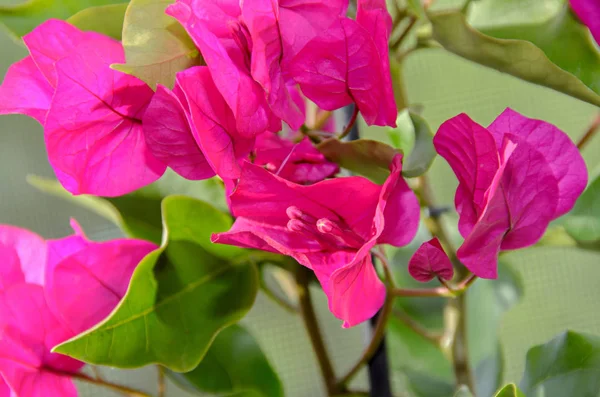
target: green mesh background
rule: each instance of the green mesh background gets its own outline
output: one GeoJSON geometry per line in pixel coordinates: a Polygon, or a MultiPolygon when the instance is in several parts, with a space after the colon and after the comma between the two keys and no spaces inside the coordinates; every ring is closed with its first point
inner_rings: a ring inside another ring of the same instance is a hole
{"type": "MultiPolygon", "coordinates": [[[[405,64],[405,79],[411,101],[425,105],[424,116],[435,130],[446,119],[464,111],[480,123],[486,125],[508,105],[527,116],[548,120],[576,138],[581,135],[593,117],[594,107],[547,89],[535,86],[470,63],[440,50],[428,50],[412,55],[405,64]]],[[[501,334],[506,361],[505,381],[519,381],[522,373],[525,353],[530,346],[544,342],[566,328],[600,334],[600,314],[597,309],[600,298],[600,255],[570,249],[548,248],[533,248],[505,255],[521,274],[525,287],[525,297],[503,318],[501,334]]],[[[55,198],[39,193],[25,183],[25,175],[32,174],[52,177],[53,173],[47,162],[41,127],[34,121],[22,116],[2,116],[0,120],[0,223],[8,223],[31,229],[46,237],[60,237],[70,233],[68,217],[76,217],[92,237],[106,238],[118,232],[104,220],[55,198]]],[[[316,362],[300,321],[260,296],[257,303],[244,322],[258,339],[267,355],[279,372],[289,397],[324,396],[316,362]]],[[[345,371],[357,358],[366,339],[365,326],[343,331],[339,322],[328,313],[324,296],[315,290],[319,315],[338,373],[345,371]]],[[[448,167],[436,160],[431,177],[439,203],[452,205],[456,182],[448,167]]],[[[102,370],[106,377],[150,392],[154,391],[155,369],[150,368],[137,371],[102,370]]],[[[4,75],[9,65],[26,55],[25,50],[0,30],[0,75],[4,75]]],[[[599,163],[600,138],[585,149],[584,156],[592,173],[599,163]]],[[[99,388],[80,384],[81,397],[118,396],[99,388]]],[[[169,385],[168,397],[189,396],[173,385],[169,385]]],[[[374,128],[365,133],[372,137],[383,137],[384,131],[374,128]]],[[[402,392],[402,379],[393,379],[398,393],[402,392]]],[[[362,373],[356,384],[365,386],[366,378],[362,373]]],[[[1,5],[12,1],[0,0],[1,5]]]]}

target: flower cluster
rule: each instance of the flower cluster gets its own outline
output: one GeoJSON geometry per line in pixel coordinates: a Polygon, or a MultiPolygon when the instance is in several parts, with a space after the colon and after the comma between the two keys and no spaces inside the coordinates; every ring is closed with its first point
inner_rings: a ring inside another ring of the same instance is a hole
{"type": "Polygon", "coordinates": [[[122,239],[99,243],[88,240],[76,223],[72,222],[75,234],[61,239],[46,241],[34,233],[11,226],[0,225],[0,340],[0,396],[77,396],[76,389],[69,376],[80,370],[84,363],[58,354],[51,353],[51,349],[58,344],[89,329],[106,317],[114,308],[125,294],[133,271],[142,258],[157,247],[153,244],[142,240],[122,239]]]}

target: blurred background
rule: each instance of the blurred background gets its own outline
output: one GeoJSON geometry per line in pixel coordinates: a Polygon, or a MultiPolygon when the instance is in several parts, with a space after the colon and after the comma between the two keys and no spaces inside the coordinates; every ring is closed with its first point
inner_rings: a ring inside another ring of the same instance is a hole
{"type": "MultiPolygon", "coordinates": [[[[443,121],[462,112],[468,113],[479,124],[487,125],[508,106],[529,117],[542,119],[556,125],[576,140],[582,135],[597,111],[595,107],[548,89],[536,86],[476,65],[441,50],[431,49],[413,53],[404,64],[404,78],[411,103],[421,103],[424,107],[423,116],[435,131],[443,121]]],[[[506,255],[505,259],[524,281],[524,297],[502,318],[500,334],[505,358],[504,380],[519,382],[523,371],[525,354],[531,346],[545,342],[566,329],[600,334],[600,314],[597,309],[600,298],[600,255],[569,248],[535,247],[506,255]]],[[[28,185],[24,177],[31,174],[47,177],[54,177],[46,158],[42,129],[35,121],[23,116],[2,116],[0,122],[0,222],[30,229],[47,238],[58,238],[70,233],[69,218],[74,217],[81,223],[89,236],[95,239],[111,238],[119,234],[114,226],[103,219],[52,196],[44,195],[28,185]]],[[[281,377],[288,397],[324,396],[317,365],[301,322],[260,295],[256,304],[243,322],[257,339],[281,377]]],[[[328,312],[324,295],[315,289],[314,294],[328,347],[339,375],[348,369],[360,355],[367,331],[363,325],[344,331],[340,322],[328,312]]],[[[431,179],[439,204],[452,206],[457,181],[447,166],[437,158],[431,172],[431,179]]],[[[134,371],[102,370],[108,378],[151,392],[155,391],[155,368],[134,371]]],[[[4,75],[9,65],[25,56],[26,50],[0,29],[0,76],[4,75]]],[[[591,175],[600,167],[600,139],[595,139],[583,152],[591,175]]],[[[111,392],[92,386],[80,385],[81,397],[114,396],[111,392]]],[[[385,131],[375,128],[363,132],[371,138],[385,139],[385,131]]],[[[189,396],[169,383],[168,397],[189,396]]],[[[394,377],[395,391],[401,396],[404,385],[402,377],[394,377]]],[[[366,377],[363,372],[355,384],[366,386],[366,377]]],[[[14,4],[14,1],[0,0],[0,5],[14,4]]],[[[446,6],[450,2],[438,1],[438,7],[446,6]]]]}

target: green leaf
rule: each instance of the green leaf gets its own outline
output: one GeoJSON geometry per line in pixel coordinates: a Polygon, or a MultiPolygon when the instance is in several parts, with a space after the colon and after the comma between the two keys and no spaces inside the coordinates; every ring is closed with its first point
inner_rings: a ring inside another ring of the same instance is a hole
{"type": "Polygon", "coordinates": [[[432,142],[433,138],[433,133],[425,120],[420,116],[406,109],[399,113],[396,122],[397,128],[388,128],[388,134],[394,146],[404,154],[402,174],[406,177],[416,177],[422,175],[429,169],[435,158],[436,152],[432,142]]]}
{"type": "Polygon", "coordinates": [[[193,371],[181,374],[173,373],[172,377],[181,385],[190,390],[213,394],[226,395],[246,396],[250,394],[257,397],[283,397],[283,387],[276,373],[253,336],[240,326],[233,325],[220,332],[209,349],[201,362],[193,371]]]}
{"type": "Polygon", "coordinates": [[[591,183],[577,201],[574,208],[564,219],[563,225],[568,234],[578,241],[583,242],[594,242],[600,240],[600,175],[591,183]]]}
{"type": "Polygon", "coordinates": [[[560,10],[566,1],[563,0],[484,0],[472,2],[469,8],[468,19],[470,24],[478,29],[483,27],[498,26],[514,26],[541,23],[548,20],[556,15],[560,10]]]}
{"type": "Polygon", "coordinates": [[[518,388],[515,384],[508,384],[498,391],[495,397],[525,397],[525,395],[518,388]]]}
{"type": "Polygon", "coordinates": [[[133,75],[144,81],[154,89],[159,84],[172,88],[174,84],[176,73],[194,66],[204,64],[202,57],[184,28],[173,18],[165,13],[166,7],[174,2],[174,0],[131,0],[126,14],[123,32],[123,41],[126,57],[126,63],[112,65],[113,68],[122,72],[133,75]]]}
{"type": "Polygon", "coordinates": [[[220,210],[227,211],[227,206],[224,199],[224,190],[221,182],[215,178],[201,181],[188,181],[169,170],[159,181],[125,196],[106,198],[88,195],[80,195],[74,196],[63,188],[58,181],[29,175],[28,181],[31,185],[44,192],[70,201],[102,216],[119,226],[128,236],[147,240],[160,244],[162,236],[161,202],[164,197],[173,194],[181,194],[200,199],[215,205],[220,210]]]}
{"type": "Polygon", "coordinates": [[[454,397],[473,397],[473,395],[469,389],[468,387],[463,385],[463,386],[460,387],[455,394],[454,397]]]}
{"type": "Polygon", "coordinates": [[[240,255],[248,251],[233,247],[210,243],[210,234],[228,230],[232,222],[229,216],[220,212],[204,202],[181,196],[170,196],[163,201],[164,244],[144,258],[135,271],[126,295],[109,317],[90,330],[56,347],[55,352],[68,355],[88,363],[124,368],[134,368],[156,363],[178,372],[190,371],[198,366],[215,337],[222,329],[239,321],[252,307],[258,288],[258,279],[256,267],[247,263],[248,259],[240,255]]]}
{"type": "Polygon", "coordinates": [[[91,7],[81,11],[69,18],[67,22],[84,31],[94,31],[111,37],[117,40],[121,40],[123,25],[127,4],[114,4],[103,6],[91,7]]]}
{"type": "Polygon", "coordinates": [[[35,27],[47,20],[53,18],[65,20],[80,11],[90,7],[110,5],[116,3],[126,3],[128,0],[30,0],[23,3],[12,6],[0,6],[0,23],[4,24],[15,36],[20,37],[32,31],[35,27]]]}
{"type": "Polygon", "coordinates": [[[526,358],[526,368],[520,387],[526,396],[542,395],[546,397],[587,396],[598,396],[600,392],[600,337],[588,334],[567,331],[549,342],[532,348],[528,352],[526,358]]]}
{"type": "Polygon", "coordinates": [[[502,31],[515,37],[509,39],[493,37],[480,32],[468,25],[463,14],[455,11],[433,13],[429,16],[432,23],[434,38],[447,50],[469,60],[539,85],[545,86],[600,107],[600,64],[597,53],[591,54],[589,36],[583,36],[584,27],[577,24],[566,8],[556,19],[545,24],[541,30],[534,29],[536,35],[518,40],[525,29],[516,31],[513,27],[495,31],[498,36],[502,31]],[[526,40],[533,40],[543,47],[541,49],[533,43],[526,40]]]}
{"type": "Polygon", "coordinates": [[[467,331],[469,346],[469,358],[476,380],[475,391],[477,396],[492,396],[502,382],[503,364],[502,351],[499,344],[499,331],[503,314],[515,305],[522,295],[522,283],[518,275],[511,267],[504,263],[500,263],[498,279],[494,280],[479,279],[466,291],[466,307],[467,331]]]}
{"type": "Polygon", "coordinates": [[[378,141],[363,139],[347,142],[343,142],[333,138],[322,142],[317,147],[328,159],[351,171],[355,172],[381,184],[386,180],[390,173],[389,168],[393,158],[398,152],[397,150],[388,145],[378,141]]]}

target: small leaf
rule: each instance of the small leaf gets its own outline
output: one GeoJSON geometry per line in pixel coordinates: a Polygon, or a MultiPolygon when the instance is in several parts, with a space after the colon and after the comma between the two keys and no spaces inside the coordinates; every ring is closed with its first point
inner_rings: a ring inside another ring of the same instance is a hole
{"type": "Polygon", "coordinates": [[[583,242],[594,242],[600,240],[600,175],[591,183],[577,201],[573,210],[565,216],[563,225],[568,234],[578,241],[583,242]]]}
{"type": "Polygon", "coordinates": [[[342,167],[366,177],[377,183],[383,183],[390,174],[389,168],[393,158],[399,152],[392,147],[381,142],[364,139],[348,142],[343,142],[336,139],[329,139],[319,144],[317,147],[329,160],[336,163],[342,167]]]}
{"type": "Polygon", "coordinates": [[[111,4],[111,5],[91,7],[81,11],[69,18],[67,22],[84,31],[94,31],[111,37],[117,40],[121,40],[123,25],[127,4],[111,4]]]}
{"type": "Polygon", "coordinates": [[[258,290],[257,268],[241,256],[247,251],[234,247],[212,244],[209,237],[212,233],[228,230],[233,222],[229,216],[200,201],[182,196],[171,196],[163,201],[163,219],[165,234],[163,245],[143,259],[135,271],[126,295],[109,317],[92,329],[58,346],[54,350],[59,353],[68,355],[88,363],[124,368],[135,368],[150,364],[157,363],[178,372],[190,371],[198,366],[216,336],[222,329],[239,321],[252,306],[258,290]]]}
{"type": "MultiPolygon", "coordinates": [[[[581,61],[580,52],[566,54],[564,46],[583,45],[576,40],[584,41],[585,37],[575,31],[585,29],[581,26],[575,28],[567,18],[573,18],[566,9],[560,20],[551,22],[547,29],[553,28],[553,24],[564,23],[566,31],[559,29],[540,32],[539,37],[547,42],[546,53],[526,38],[522,40],[513,39],[500,39],[481,33],[468,25],[463,14],[455,11],[433,13],[429,16],[432,23],[434,37],[445,49],[469,60],[539,85],[545,86],[600,107],[600,87],[598,75],[600,70],[597,54],[592,57],[586,49],[585,62],[581,61]],[[561,44],[552,46],[555,41],[567,34],[570,38],[566,43],[561,38],[561,44]]],[[[505,30],[512,35],[512,28],[505,30]]]]}
{"type": "Polygon", "coordinates": [[[400,150],[403,154],[408,155],[410,154],[415,146],[415,128],[408,109],[405,109],[399,113],[396,121],[397,127],[395,128],[387,128],[387,132],[394,147],[400,150]]]}
{"type": "Polygon", "coordinates": [[[256,341],[248,331],[238,325],[233,325],[220,332],[201,362],[195,369],[190,372],[180,374],[171,372],[171,377],[188,390],[221,395],[245,392],[257,397],[283,397],[283,390],[280,380],[256,341]]]}
{"type": "Polygon", "coordinates": [[[114,223],[122,229],[128,236],[147,240],[160,244],[162,237],[161,203],[163,198],[172,194],[181,194],[200,199],[213,204],[220,210],[227,211],[227,206],[224,200],[224,190],[221,182],[214,178],[201,181],[189,181],[168,170],[160,180],[146,187],[125,196],[106,198],[88,195],[73,195],[64,189],[57,181],[29,175],[28,181],[31,185],[43,192],[65,199],[90,210],[114,223]]]}
{"type": "Polygon", "coordinates": [[[526,396],[544,395],[545,397],[588,396],[597,396],[600,392],[600,337],[588,334],[567,331],[545,344],[531,348],[527,353],[525,374],[519,386],[526,396]]]}
{"type": "Polygon", "coordinates": [[[4,24],[15,36],[20,37],[28,33],[45,21],[52,18],[61,19],[65,20],[80,11],[90,7],[110,5],[116,3],[127,3],[127,0],[63,0],[59,1],[51,0],[30,0],[20,4],[11,6],[0,6],[0,23],[4,24]]]}
{"type": "Polygon", "coordinates": [[[460,387],[455,394],[454,397],[473,397],[473,395],[467,386],[464,385],[460,387]]]}
{"type": "Polygon", "coordinates": [[[399,113],[397,120],[397,128],[393,129],[388,129],[388,134],[396,148],[404,153],[403,167],[402,174],[406,177],[416,177],[422,175],[429,169],[435,158],[436,152],[433,143],[433,133],[425,120],[420,116],[407,110],[405,110],[399,113]]]}
{"type": "Polygon", "coordinates": [[[173,89],[176,73],[194,66],[205,64],[202,57],[184,28],[173,18],[165,14],[165,9],[175,0],[131,0],[125,18],[123,30],[123,41],[126,57],[126,64],[112,64],[112,68],[139,78],[156,90],[157,83],[173,89]]]}
{"type": "Polygon", "coordinates": [[[525,397],[525,395],[518,388],[515,384],[508,384],[498,391],[495,397],[525,397]]]}

